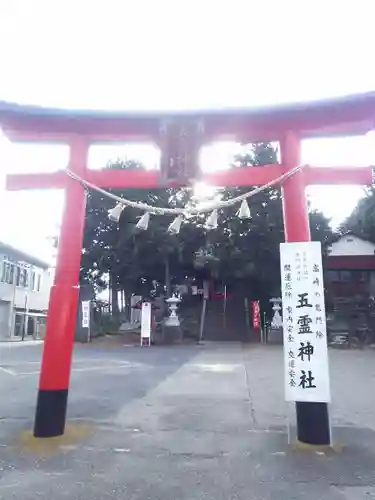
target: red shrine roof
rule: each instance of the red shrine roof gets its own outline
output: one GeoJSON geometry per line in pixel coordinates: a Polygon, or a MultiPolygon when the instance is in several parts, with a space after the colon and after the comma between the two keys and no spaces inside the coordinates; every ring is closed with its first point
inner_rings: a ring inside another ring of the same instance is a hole
{"type": "Polygon", "coordinates": [[[161,120],[171,118],[181,118],[202,119],[204,123],[204,135],[207,140],[230,139],[245,142],[261,140],[278,140],[287,129],[300,132],[302,137],[312,137],[336,135],[350,135],[363,134],[375,127],[375,91],[330,99],[262,107],[182,111],[176,112],[164,111],[94,111],[61,109],[17,104],[0,101],[0,125],[9,138],[15,140],[62,140],[71,134],[79,133],[85,135],[93,141],[150,140],[158,140],[161,120]]]}

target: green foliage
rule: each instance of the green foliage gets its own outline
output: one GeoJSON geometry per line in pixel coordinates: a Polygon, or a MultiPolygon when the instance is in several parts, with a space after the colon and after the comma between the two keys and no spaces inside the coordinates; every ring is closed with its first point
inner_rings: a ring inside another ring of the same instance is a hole
{"type": "Polygon", "coordinates": [[[343,223],[340,228],[340,232],[344,233],[349,231],[353,232],[358,236],[370,241],[375,242],[375,188],[367,188],[365,194],[364,198],[361,199],[352,213],[343,223]]]}
{"type": "MultiPolygon", "coordinates": [[[[115,286],[126,291],[143,293],[151,288],[152,279],[165,283],[170,278],[180,283],[186,276],[212,276],[235,286],[242,286],[260,298],[279,292],[279,245],[284,239],[281,193],[279,189],[269,189],[248,200],[252,216],[249,220],[240,220],[236,214],[238,206],[219,211],[219,228],[208,232],[204,228],[205,216],[193,217],[184,223],[178,236],[168,233],[167,228],[174,218],[163,216],[151,216],[148,231],[137,230],[136,223],[141,215],[139,211],[128,207],[124,209],[118,224],[108,219],[108,210],[114,206],[112,201],[95,192],[89,192],[81,271],[81,281],[92,283],[98,289],[104,286],[103,276],[109,273],[115,286]]],[[[155,189],[150,191],[142,190],[124,190],[115,193],[132,200],[145,202],[154,206],[183,207],[194,202],[190,189],[155,189]]],[[[271,144],[250,145],[246,154],[234,158],[234,167],[253,167],[277,162],[277,152],[271,144]]],[[[332,233],[328,221],[320,212],[310,211],[312,238],[327,244],[331,241],[332,233]]],[[[220,191],[222,199],[230,199],[249,190],[249,188],[225,188],[220,191]]],[[[118,169],[142,169],[142,165],[136,162],[125,162],[117,161],[107,167],[118,169]]]]}
{"type": "MultiPolygon", "coordinates": [[[[141,293],[150,288],[150,282],[154,279],[165,283],[166,267],[173,276],[184,276],[193,269],[193,253],[203,242],[203,232],[195,228],[193,223],[184,224],[179,235],[168,234],[167,229],[174,217],[151,216],[151,220],[147,231],[137,230],[136,224],[142,214],[137,210],[127,206],[123,211],[119,223],[108,220],[108,210],[114,207],[113,201],[97,192],[92,191],[88,194],[88,198],[81,270],[81,282],[92,283],[97,291],[106,286],[103,277],[109,273],[113,284],[119,289],[141,293]],[[195,244],[196,239],[199,243],[195,244]]],[[[190,189],[169,189],[111,191],[125,198],[155,206],[183,207],[190,199],[190,189]]],[[[135,162],[117,162],[106,167],[114,169],[142,169],[142,165],[135,162]]]]}
{"type": "MultiPolygon", "coordinates": [[[[213,275],[221,278],[227,283],[240,283],[258,297],[279,293],[280,281],[279,244],[284,241],[282,202],[280,188],[270,188],[248,200],[251,213],[251,219],[240,220],[236,214],[238,206],[221,211],[219,215],[219,230],[208,233],[206,249],[201,249],[196,262],[201,267],[203,263],[206,267],[210,268],[213,275]]],[[[251,144],[245,155],[236,156],[234,167],[249,167],[260,166],[277,162],[277,151],[269,144],[251,144]]],[[[332,231],[329,224],[329,220],[320,212],[313,209],[310,213],[310,220],[312,239],[319,241],[326,245],[332,241],[332,231]]],[[[224,188],[222,192],[223,199],[229,199],[249,191],[249,188],[224,188]]]]}
{"type": "Polygon", "coordinates": [[[117,318],[109,314],[104,314],[99,316],[97,323],[95,325],[95,332],[93,336],[97,336],[97,337],[101,336],[118,334],[121,323],[117,318]]]}

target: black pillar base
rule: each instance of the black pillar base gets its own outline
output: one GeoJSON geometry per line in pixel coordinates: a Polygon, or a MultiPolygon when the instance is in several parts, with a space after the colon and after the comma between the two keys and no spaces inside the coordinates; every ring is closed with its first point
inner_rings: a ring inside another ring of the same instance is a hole
{"type": "Polygon", "coordinates": [[[55,437],[64,435],[66,418],[68,395],[68,390],[45,390],[39,389],[34,427],[34,437],[41,438],[55,437]]]}
{"type": "Polygon", "coordinates": [[[328,406],[326,403],[310,402],[296,402],[297,424],[297,437],[300,442],[315,445],[331,445],[330,426],[329,421],[328,406]]]}

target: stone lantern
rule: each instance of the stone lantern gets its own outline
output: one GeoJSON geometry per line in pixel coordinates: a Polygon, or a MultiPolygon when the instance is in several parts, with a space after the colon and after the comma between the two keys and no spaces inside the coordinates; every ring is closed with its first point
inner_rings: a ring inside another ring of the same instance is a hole
{"type": "Polygon", "coordinates": [[[267,337],[267,341],[277,343],[283,343],[283,322],[282,317],[280,312],[282,308],[282,298],[273,298],[269,300],[272,305],[273,315],[267,337]]]}
{"type": "Polygon", "coordinates": [[[174,294],[170,298],[165,301],[168,305],[170,311],[170,315],[165,321],[165,326],[168,327],[179,327],[180,323],[179,319],[177,315],[178,304],[180,304],[181,300],[181,299],[174,294]]]}

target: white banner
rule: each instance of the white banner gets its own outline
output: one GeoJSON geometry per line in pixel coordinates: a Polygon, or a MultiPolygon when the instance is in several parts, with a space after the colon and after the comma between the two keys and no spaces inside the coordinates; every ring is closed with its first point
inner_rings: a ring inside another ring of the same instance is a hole
{"type": "Polygon", "coordinates": [[[151,303],[149,302],[145,302],[143,303],[142,304],[141,325],[141,339],[145,338],[149,339],[151,334],[151,303]]]}
{"type": "Polygon", "coordinates": [[[90,324],[90,301],[82,301],[82,327],[85,328],[89,328],[90,324]]]}
{"type": "Polygon", "coordinates": [[[284,243],[280,244],[283,317],[284,353],[285,381],[285,401],[330,402],[330,393],[327,340],[321,246],[320,242],[302,242],[300,243],[284,243]]]}

